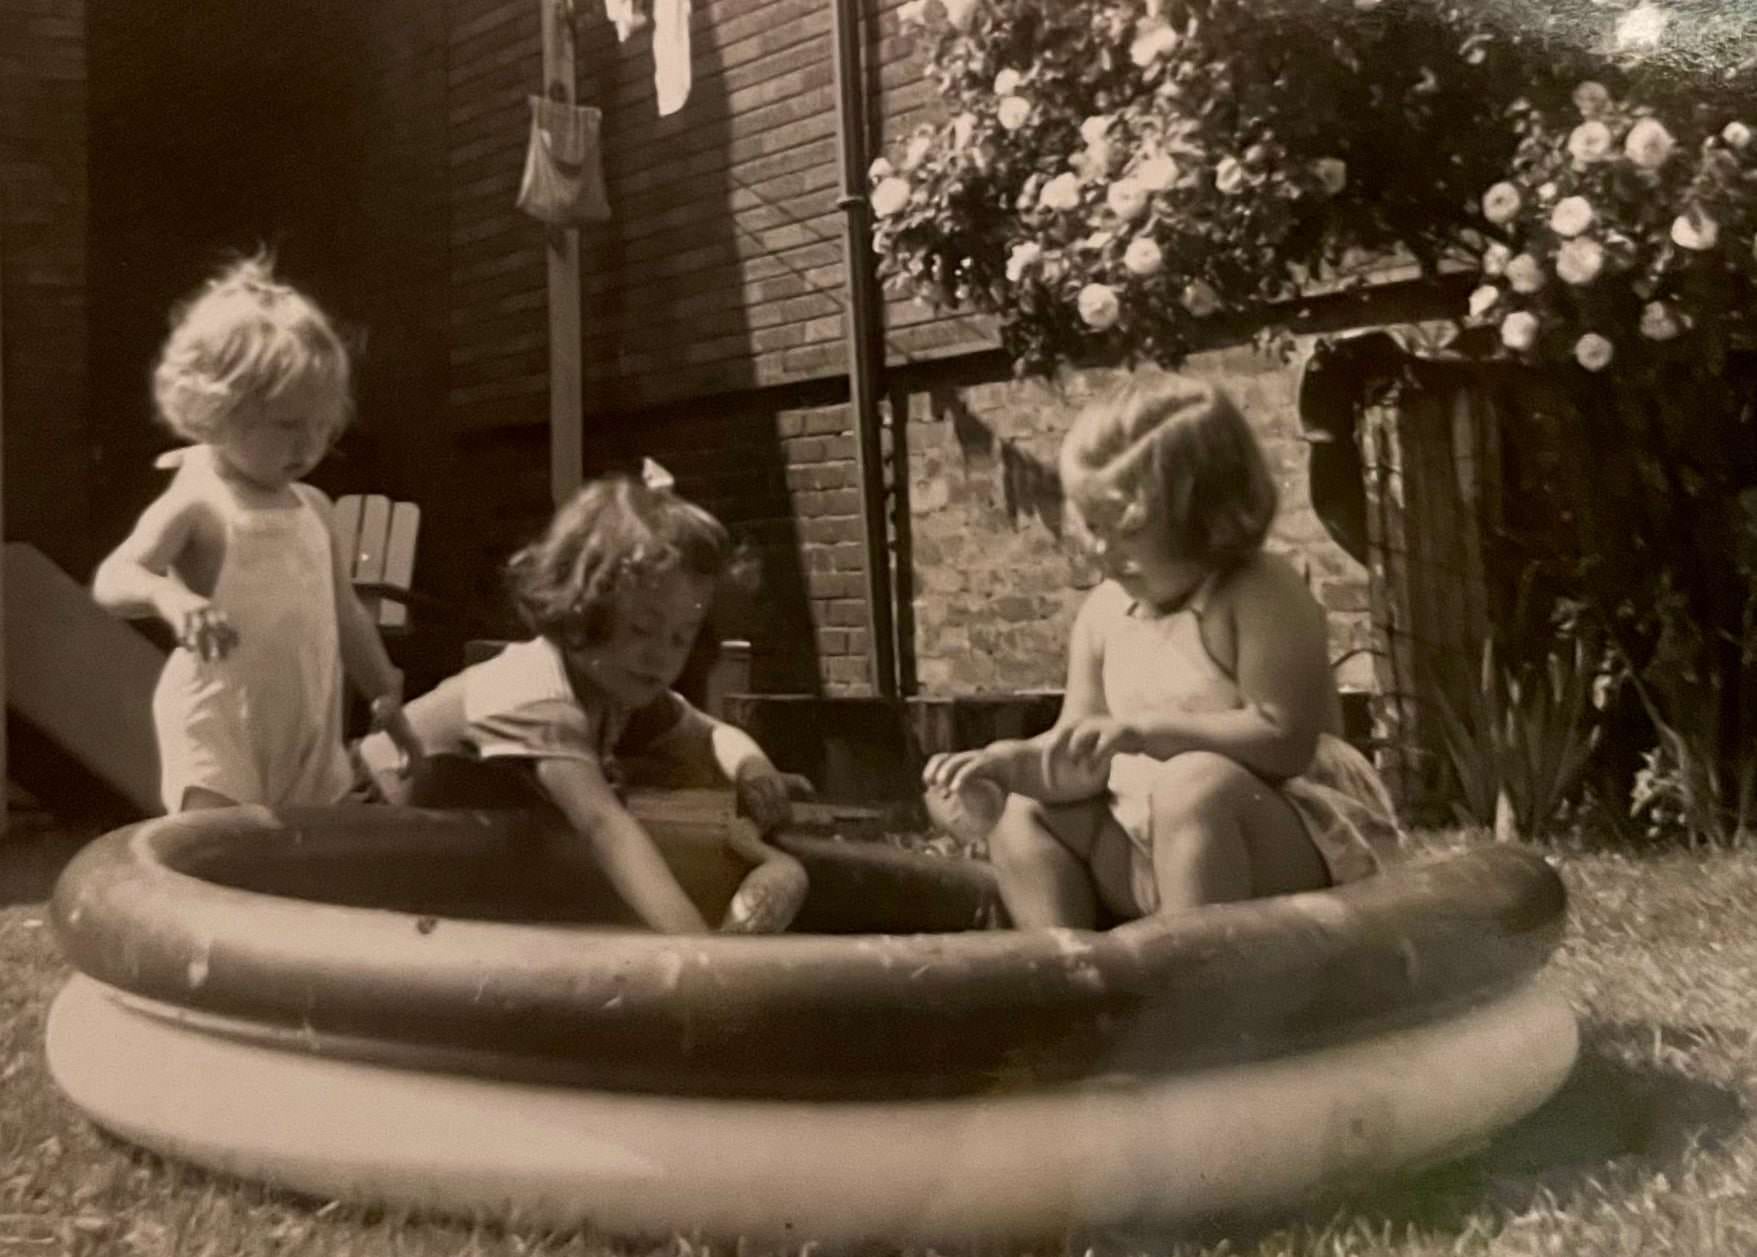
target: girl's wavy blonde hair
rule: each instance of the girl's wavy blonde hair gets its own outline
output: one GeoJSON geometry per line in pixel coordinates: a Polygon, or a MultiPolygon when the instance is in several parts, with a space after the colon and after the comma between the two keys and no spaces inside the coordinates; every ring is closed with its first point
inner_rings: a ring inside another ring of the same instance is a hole
{"type": "Polygon", "coordinates": [[[742,562],[724,525],[707,511],[666,488],[650,486],[630,476],[616,475],[589,482],[558,510],[543,536],[514,554],[507,567],[508,586],[522,619],[532,631],[568,647],[595,645],[607,639],[614,628],[614,602],[620,589],[678,571],[717,582],[728,575],[742,576],[742,562]]]}
{"type": "Polygon", "coordinates": [[[269,400],[293,387],[314,384],[334,392],[334,414],[326,415],[332,439],[352,418],[351,365],[347,349],[328,316],[308,297],[275,277],[272,257],[265,251],[229,264],[173,311],[170,332],[153,371],[153,395],[160,420],[176,434],[190,441],[211,441],[225,431],[242,404],[269,400]]]}
{"type": "Polygon", "coordinates": [[[1157,373],[1138,377],[1084,408],[1066,437],[1060,455],[1060,477],[1077,525],[1090,539],[1092,531],[1129,532],[1144,525],[1157,512],[1165,524],[1168,555],[1216,570],[1228,570],[1260,549],[1277,511],[1278,493],[1255,435],[1228,393],[1207,383],[1185,376],[1157,373]]]}

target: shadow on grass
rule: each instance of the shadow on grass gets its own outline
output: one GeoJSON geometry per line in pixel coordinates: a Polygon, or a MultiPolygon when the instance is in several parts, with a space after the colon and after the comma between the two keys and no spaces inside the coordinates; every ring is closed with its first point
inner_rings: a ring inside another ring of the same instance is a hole
{"type": "Polygon", "coordinates": [[[28,815],[22,818],[12,818],[4,834],[0,834],[0,908],[44,901],[50,897],[57,878],[74,856],[100,832],[97,828],[37,822],[28,815]]]}
{"type": "MultiPolygon", "coordinates": [[[[1337,1222],[1374,1234],[1400,1234],[1410,1227],[1443,1234],[1480,1229],[1547,1203],[1564,1212],[1614,1188],[1616,1179],[1665,1173],[1676,1181],[1693,1155],[1724,1147],[1751,1117],[1747,1100],[1739,1091],[1659,1062],[1655,1057],[1681,1057],[1726,1034],[1725,1028],[1589,1021],[1583,1024],[1581,1055],[1567,1082],[1542,1108],[1492,1138],[1479,1152],[1407,1177],[1307,1201],[1296,1211],[1246,1218],[1217,1219],[1177,1239],[1244,1247],[1277,1231],[1321,1230],[1337,1222]]],[[[1129,1238],[1136,1252],[1166,1248],[1170,1240],[1148,1241],[1137,1235],[1129,1238]]]]}

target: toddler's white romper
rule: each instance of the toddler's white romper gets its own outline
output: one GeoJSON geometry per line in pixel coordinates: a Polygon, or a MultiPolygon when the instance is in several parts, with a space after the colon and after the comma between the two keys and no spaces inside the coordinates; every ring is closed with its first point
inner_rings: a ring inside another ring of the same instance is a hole
{"type": "MultiPolygon", "coordinates": [[[[226,539],[225,554],[211,599],[237,629],[238,641],[224,659],[205,661],[180,645],[168,658],[155,691],[153,710],[161,760],[161,797],[167,812],[179,812],[187,789],[203,787],[240,803],[287,805],[336,803],[351,789],[353,775],[342,737],[342,680],[330,535],[313,490],[296,484],[297,506],[281,509],[223,508],[226,539]]],[[[190,459],[180,475],[216,475],[206,459],[190,459]]],[[[216,492],[212,500],[229,504],[229,495],[216,492]]]]}

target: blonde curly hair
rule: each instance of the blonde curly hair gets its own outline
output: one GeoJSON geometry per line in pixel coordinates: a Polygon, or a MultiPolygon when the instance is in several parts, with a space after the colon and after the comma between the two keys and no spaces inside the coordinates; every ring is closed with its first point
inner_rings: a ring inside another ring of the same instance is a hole
{"type": "Polygon", "coordinates": [[[1203,381],[1175,374],[1149,374],[1137,378],[1085,407],[1066,436],[1060,455],[1060,477],[1078,529],[1126,532],[1144,525],[1157,509],[1162,514],[1168,555],[1224,571],[1249,558],[1263,545],[1278,507],[1278,492],[1251,426],[1226,392],[1203,381]]]}
{"type": "Polygon", "coordinates": [[[270,399],[293,387],[314,385],[333,394],[334,412],[325,416],[332,438],[353,418],[350,353],[327,315],[308,297],[275,277],[272,256],[260,252],[227,265],[172,313],[171,330],[153,371],[153,394],[160,421],[186,440],[205,443],[223,434],[242,404],[270,399]]]}

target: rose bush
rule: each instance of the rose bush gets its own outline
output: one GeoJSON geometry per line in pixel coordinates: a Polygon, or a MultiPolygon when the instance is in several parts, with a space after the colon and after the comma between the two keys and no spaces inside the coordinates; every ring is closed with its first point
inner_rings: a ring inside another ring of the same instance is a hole
{"type": "Polygon", "coordinates": [[[1513,146],[1505,175],[1481,192],[1480,285],[1470,298],[1468,318],[1501,327],[1501,341],[1531,362],[1573,363],[1592,372],[1615,366],[1626,376],[1693,359],[1712,370],[1731,344],[1750,338],[1757,309],[1757,147],[1734,99],[1707,95],[1685,100],[1643,94],[1637,82],[1616,91],[1597,79],[1584,79],[1563,98],[1545,102],[1523,97],[1508,106],[1513,146]]]}
{"type": "Polygon", "coordinates": [[[1175,363],[1221,318],[1249,324],[1315,277],[1334,276],[1345,259],[1403,249],[1430,266],[1456,242],[1460,218],[1496,169],[1494,160],[1452,142],[1497,124],[1493,103],[1522,72],[1517,39],[1497,34],[1466,7],[1373,4],[1370,0],[968,0],[904,5],[904,24],[926,42],[928,65],[945,105],[945,120],[922,125],[872,171],[875,246],[886,283],[940,307],[988,312],[1021,372],[1096,356],[1175,363]],[[1444,135],[1449,160],[1434,160],[1444,135]]]}

